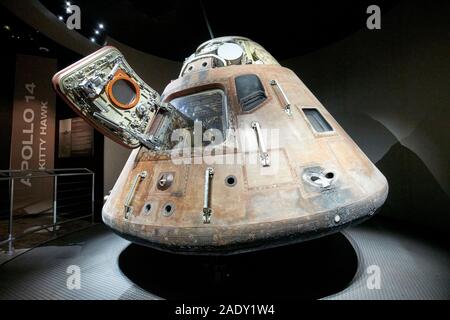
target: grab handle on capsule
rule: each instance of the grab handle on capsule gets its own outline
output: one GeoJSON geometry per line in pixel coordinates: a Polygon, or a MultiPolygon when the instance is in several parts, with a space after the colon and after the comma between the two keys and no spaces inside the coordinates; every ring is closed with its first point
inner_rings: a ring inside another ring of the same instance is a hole
{"type": "Polygon", "coordinates": [[[261,127],[259,123],[259,122],[254,121],[251,125],[252,127],[255,131],[257,137],[258,147],[259,145],[260,157],[261,163],[263,167],[267,167],[270,166],[270,158],[265,145],[261,132],[261,127]]]}
{"type": "Polygon", "coordinates": [[[141,171],[143,172],[138,173],[134,179],[125,201],[124,205],[125,215],[125,219],[128,219],[130,215],[133,211],[133,207],[131,205],[136,190],[140,182],[146,178],[147,176],[147,172],[145,171],[141,171]]]}
{"type": "Polygon", "coordinates": [[[271,85],[278,88],[278,90],[280,93],[284,103],[284,109],[286,113],[290,116],[292,116],[291,105],[291,104],[286,94],[281,86],[278,82],[276,79],[270,81],[270,83],[271,85]]]}
{"type": "Polygon", "coordinates": [[[205,172],[204,189],[203,213],[203,223],[205,224],[209,224],[210,222],[212,211],[210,204],[210,189],[211,181],[214,175],[214,169],[210,167],[208,167],[205,172]]]}

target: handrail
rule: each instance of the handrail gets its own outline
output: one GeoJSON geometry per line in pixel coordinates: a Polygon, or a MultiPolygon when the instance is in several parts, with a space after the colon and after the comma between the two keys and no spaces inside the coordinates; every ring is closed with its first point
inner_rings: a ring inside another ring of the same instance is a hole
{"type": "Polygon", "coordinates": [[[10,208],[8,234],[8,239],[0,241],[0,245],[8,243],[8,254],[13,254],[14,250],[14,241],[23,236],[37,232],[52,227],[54,233],[56,230],[56,226],[90,217],[91,219],[91,223],[94,223],[95,184],[95,173],[87,168],[65,168],[63,169],[29,170],[0,170],[0,181],[9,180],[10,202],[10,208]],[[14,181],[17,179],[28,178],[48,178],[52,177],[54,181],[53,200],[53,223],[33,230],[34,231],[27,232],[15,237],[13,232],[14,194],[14,181]],[[64,221],[58,221],[57,210],[58,177],[79,176],[84,176],[88,175],[92,176],[91,193],[91,213],[87,215],[64,221]]]}
{"type": "Polygon", "coordinates": [[[57,169],[35,170],[0,170],[0,181],[8,180],[12,179],[33,178],[52,177],[57,176],[65,176],[86,175],[90,175],[95,173],[87,168],[68,168],[66,169],[57,169]],[[65,172],[72,172],[70,173],[63,173],[65,172]],[[78,170],[80,172],[74,172],[78,170]]]}

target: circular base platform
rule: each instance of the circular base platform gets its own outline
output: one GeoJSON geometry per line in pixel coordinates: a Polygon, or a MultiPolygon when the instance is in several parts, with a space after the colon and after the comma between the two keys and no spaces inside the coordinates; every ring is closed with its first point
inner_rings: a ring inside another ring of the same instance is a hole
{"type": "Polygon", "coordinates": [[[370,221],[340,233],[300,244],[240,255],[225,257],[202,257],[175,255],[131,244],[100,225],[69,235],[32,250],[0,266],[0,299],[160,299],[216,297],[243,297],[294,299],[304,298],[347,299],[449,299],[450,285],[448,269],[450,261],[448,250],[390,228],[378,222],[370,221]],[[81,288],[70,290],[67,285],[71,266],[79,266],[81,271],[81,288]],[[379,289],[373,287],[373,270],[378,270],[380,278],[379,289]]]}
{"type": "Polygon", "coordinates": [[[356,274],[358,263],[357,255],[353,247],[344,235],[339,233],[303,243],[265,250],[228,256],[204,256],[178,255],[154,250],[131,243],[119,256],[119,266],[122,272],[134,283],[147,291],[167,299],[180,299],[193,297],[197,299],[220,298],[291,299],[318,299],[340,292],[348,286],[356,274]]]}

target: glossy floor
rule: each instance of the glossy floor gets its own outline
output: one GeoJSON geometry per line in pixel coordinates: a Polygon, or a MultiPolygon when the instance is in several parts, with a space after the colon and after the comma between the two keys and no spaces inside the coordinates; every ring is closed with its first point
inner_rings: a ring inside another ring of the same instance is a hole
{"type": "Polygon", "coordinates": [[[236,256],[222,257],[198,257],[174,255],[131,244],[100,225],[69,235],[32,250],[0,266],[0,299],[157,299],[254,296],[270,298],[381,299],[449,299],[450,285],[448,269],[450,258],[447,249],[383,224],[375,219],[359,226],[353,227],[342,233],[296,245],[236,256]],[[68,268],[73,265],[79,266],[81,271],[81,290],[71,290],[67,288],[68,268]],[[380,272],[380,289],[372,288],[366,284],[375,284],[373,276],[376,269],[380,272]]]}

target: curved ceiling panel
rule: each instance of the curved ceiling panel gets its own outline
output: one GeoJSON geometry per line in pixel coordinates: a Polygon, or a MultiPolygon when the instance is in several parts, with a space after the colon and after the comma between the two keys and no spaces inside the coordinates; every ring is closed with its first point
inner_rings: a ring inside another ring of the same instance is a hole
{"type": "MultiPolygon", "coordinates": [[[[278,61],[307,53],[341,39],[365,26],[367,17],[366,9],[372,2],[367,0],[355,1],[337,1],[333,2],[321,0],[304,2],[300,5],[293,1],[263,2],[259,3],[230,0],[225,2],[215,1],[202,1],[214,36],[237,35],[248,37],[264,46],[278,61]]],[[[99,45],[105,42],[105,34],[136,49],[164,58],[181,61],[191,54],[199,44],[210,38],[209,32],[203,16],[202,4],[200,0],[188,1],[175,0],[171,1],[149,1],[127,0],[106,1],[74,0],[70,2],[81,7],[82,19],[81,34],[90,39],[94,38],[99,45]],[[106,28],[96,35],[99,23],[103,23],[106,28]]],[[[67,17],[65,0],[40,0],[44,5],[57,16],[67,17]]],[[[381,7],[383,15],[399,1],[381,0],[376,3],[381,7]]]]}

